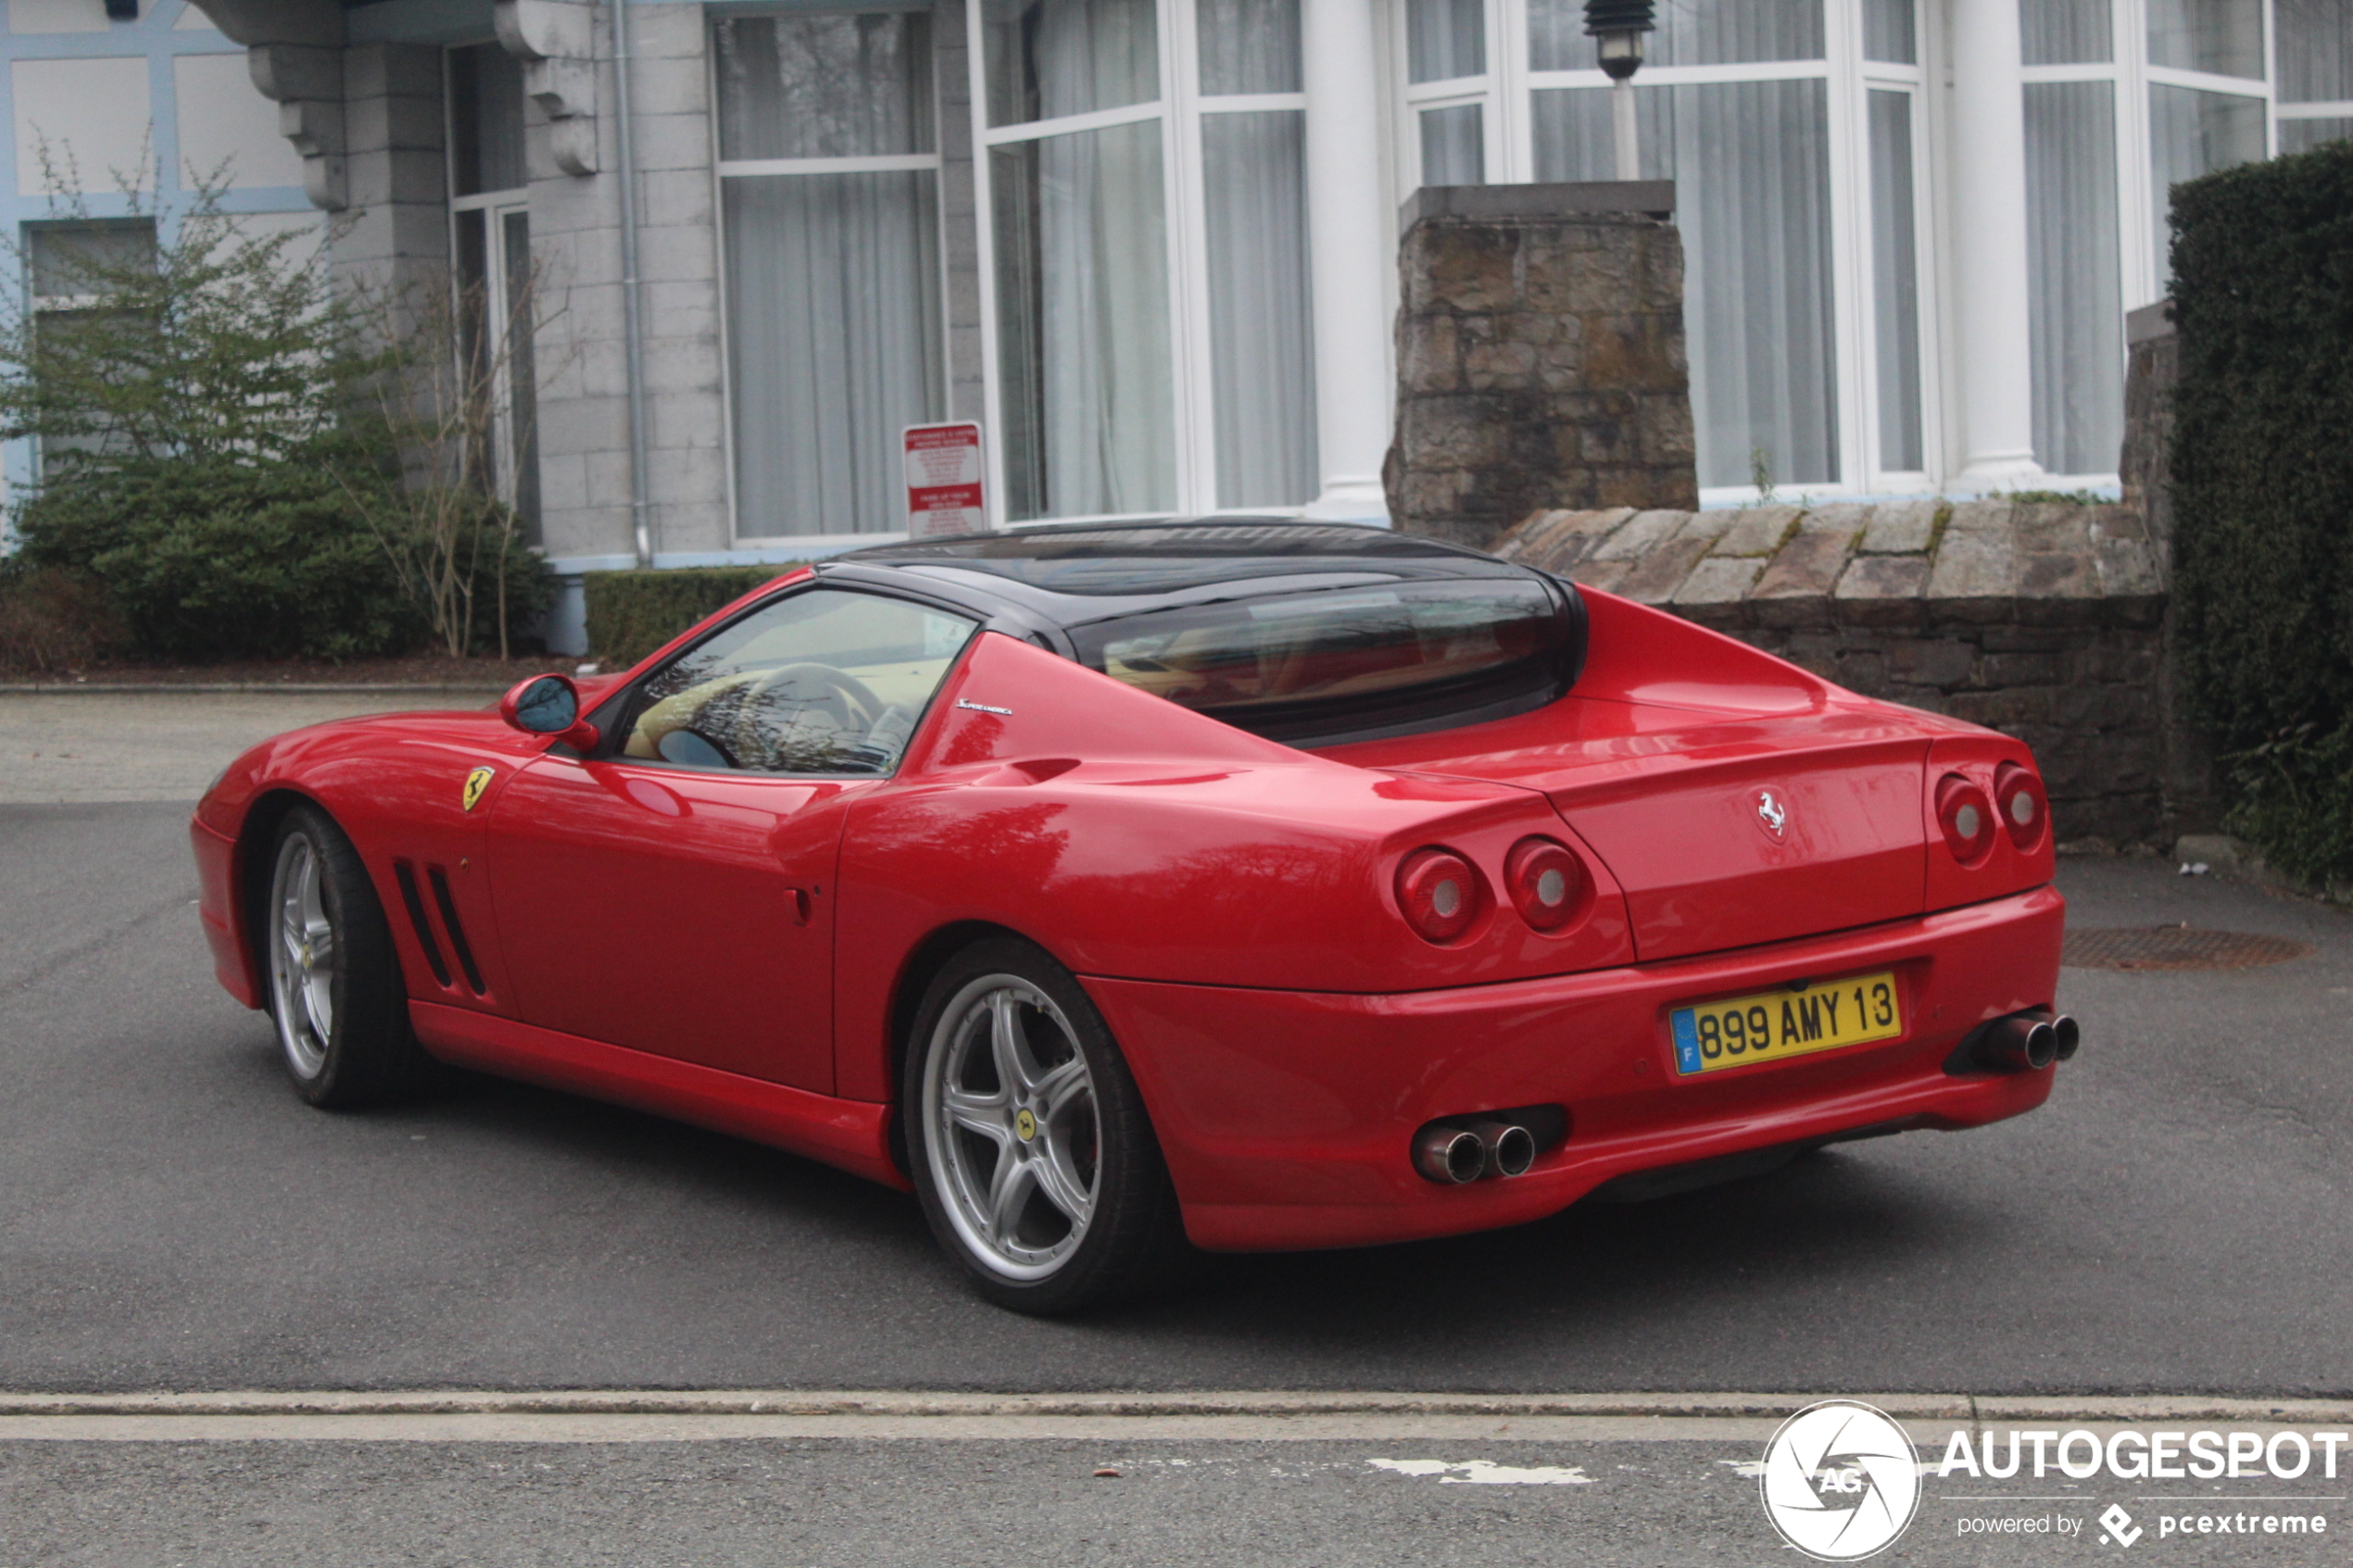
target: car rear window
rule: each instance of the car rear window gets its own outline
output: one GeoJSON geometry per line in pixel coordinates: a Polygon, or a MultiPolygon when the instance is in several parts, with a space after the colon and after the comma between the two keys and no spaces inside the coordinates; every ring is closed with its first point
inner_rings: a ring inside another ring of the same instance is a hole
{"type": "Polygon", "coordinates": [[[1149,612],[1070,629],[1082,660],[1117,680],[1260,734],[1295,744],[1327,744],[1475,721],[1538,707],[1564,694],[1575,674],[1578,620],[1571,603],[1534,579],[1492,578],[1465,582],[1416,582],[1241,599],[1149,612]]]}

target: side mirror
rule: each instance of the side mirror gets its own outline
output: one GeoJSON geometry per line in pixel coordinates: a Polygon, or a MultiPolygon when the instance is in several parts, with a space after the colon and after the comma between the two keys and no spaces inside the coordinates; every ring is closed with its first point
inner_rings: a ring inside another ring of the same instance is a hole
{"type": "Polygon", "coordinates": [[[549,736],[582,752],[596,746],[601,736],[596,726],[579,717],[580,701],[577,687],[568,676],[547,674],[526,679],[505,695],[498,709],[503,721],[526,734],[549,736]]]}

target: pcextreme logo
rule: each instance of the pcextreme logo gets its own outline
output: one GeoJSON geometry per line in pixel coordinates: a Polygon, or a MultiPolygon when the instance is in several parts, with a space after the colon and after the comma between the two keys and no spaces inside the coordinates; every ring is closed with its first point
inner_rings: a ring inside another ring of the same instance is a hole
{"type": "Polygon", "coordinates": [[[1833,1399],[1809,1406],[1786,1421],[1768,1444],[1761,1480],[1762,1501],[1772,1524],[1789,1545],[1817,1561],[1844,1562],[1869,1558],[1895,1542],[1911,1524],[1921,1499],[1919,1469],[1909,1435],[1884,1412],[1858,1401],[1833,1399]]]}

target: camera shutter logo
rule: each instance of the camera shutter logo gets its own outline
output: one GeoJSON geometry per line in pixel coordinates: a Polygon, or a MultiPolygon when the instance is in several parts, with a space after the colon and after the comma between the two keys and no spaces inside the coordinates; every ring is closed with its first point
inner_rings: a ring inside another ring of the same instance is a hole
{"type": "Polygon", "coordinates": [[[1760,1486],[1764,1508],[1776,1529],[1792,1547],[1818,1561],[1841,1562],[1866,1559],[1894,1542],[1913,1522],[1921,1496],[1914,1446],[1902,1427],[1881,1411],[1854,1400],[1827,1400],[1805,1409],[1783,1424],[1768,1446],[1760,1486]]]}

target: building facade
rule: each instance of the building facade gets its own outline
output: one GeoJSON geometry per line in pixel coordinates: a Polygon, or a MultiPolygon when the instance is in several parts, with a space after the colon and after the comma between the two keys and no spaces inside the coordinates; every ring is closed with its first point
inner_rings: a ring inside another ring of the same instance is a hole
{"type": "MultiPolygon", "coordinates": [[[[71,259],[96,252],[118,257],[151,248],[196,202],[200,186],[212,186],[218,205],[255,232],[289,228],[322,235],[324,217],[304,195],[301,157],[280,132],[276,107],[252,88],[244,49],[216,31],[206,13],[183,0],[7,0],[0,8],[0,109],[13,134],[3,202],[24,302],[35,311],[73,309],[71,259]]],[[[38,454],[21,441],[6,453],[6,477],[13,487],[31,479],[38,454]]]]}
{"type": "MultiPolygon", "coordinates": [[[[283,136],[252,200],[285,200],[296,157],[308,203],[338,213],[337,265],[392,277],[459,277],[532,327],[516,358],[501,475],[560,569],[795,558],[903,532],[902,427],[956,418],[983,424],[994,521],[1271,508],[1377,519],[1390,420],[1398,207],[1418,185],[1598,180],[1615,169],[1608,93],[1576,0],[901,0],[682,4],[631,0],[199,0],[222,33],[249,48],[249,85],[226,81],[209,31],[143,80],[273,105],[283,136]]],[[[2121,428],[2125,313],[2164,295],[2167,189],[2173,181],[2353,132],[2353,0],[1664,0],[1636,86],[1643,175],[1676,181],[1701,485],[1708,500],[2112,484],[2121,428]]],[[[20,14],[105,0],[10,0],[20,14]]],[[[26,88],[17,86],[20,206],[26,88]]]]}

